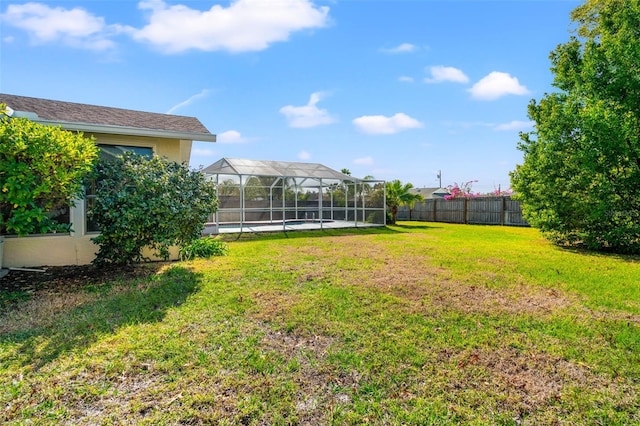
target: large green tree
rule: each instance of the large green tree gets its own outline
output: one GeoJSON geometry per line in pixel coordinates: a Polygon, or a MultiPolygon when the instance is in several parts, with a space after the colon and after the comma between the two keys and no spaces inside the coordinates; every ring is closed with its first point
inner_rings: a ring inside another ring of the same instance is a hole
{"type": "Polygon", "coordinates": [[[640,0],[588,0],[572,12],[571,17],[575,25],[575,34],[567,43],[559,45],[550,55],[551,69],[555,76],[553,84],[559,91],[547,94],[538,102],[532,100],[528,107],[529,116],[535,123],[535,131],[521,135],[520,149],[524,154],[524,160],[511,174],[512,186],[521,201],[525,218],[555,243],[623,253],[640,253],[640,111],[640,0]]]}
{"type": "Polygon", "coordinates": [[[43,125],[24,118],[11,118],[4,114],[4,107],[0,104],[0,176],[0,234],[15,234],[20,236],[58,231],[68,231],[71,226],[67,223],[57,223],[52,215],[53,211],[66,208],[83,195],[82,181],[85,175],[91,171],[97,158],[97,148],[93,140],[86,138],[81,134],[69,132],[57,127],[43,125]]]}

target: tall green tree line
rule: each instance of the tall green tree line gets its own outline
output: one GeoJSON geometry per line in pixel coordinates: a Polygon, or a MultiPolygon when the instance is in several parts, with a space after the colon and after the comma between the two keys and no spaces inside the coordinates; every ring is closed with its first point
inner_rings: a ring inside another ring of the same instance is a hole
{"type": "Polygon", "coordinates": [[[511,174],[513,188],[522,202],[524,216],[532,225],[540,228],[544,235],[559,244],[623,253],[640,253],[640,2],[636,0],[589,0],[572,11],[571,18],[575,25],[574,34],[567,43],[559,45],[550,55],[551,69],[555,76],[553,84],[559,91],[547,94],[538,101],[532,100],[528,108],[529,117],[535,122],[535,130],[521,135],[520,149],[524,154],[524,160],[511,174]]]}

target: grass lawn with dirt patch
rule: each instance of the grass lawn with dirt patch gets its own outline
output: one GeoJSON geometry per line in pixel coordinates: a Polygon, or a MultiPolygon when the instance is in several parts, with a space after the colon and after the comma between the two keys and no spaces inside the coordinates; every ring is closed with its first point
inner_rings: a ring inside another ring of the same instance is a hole
{"type": "Polygon", "coordinates": [[[230,255],[191,262],[142,265],[129,274],[96,274],[83,283],[40,285],[28,292],[4,289],[0,304],[0,423],[17,424],[311,424],[640,424],[640,257],[596,254],[558,248],[543,240],[535,229],[406,222],[388,228],[245,235],[229,240],[230,255]]]}

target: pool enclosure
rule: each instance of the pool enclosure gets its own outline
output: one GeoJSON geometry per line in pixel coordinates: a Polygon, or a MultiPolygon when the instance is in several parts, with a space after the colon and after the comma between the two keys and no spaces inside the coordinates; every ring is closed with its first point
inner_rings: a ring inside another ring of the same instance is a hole
{"type": "Polygon", "coordinates": [[[384,181],[360,179],[339,172],[317,163],[270,161],[223,158],[202,170],[205,175],[216,184],[219,203],[218,211],[212,216],[205,229],[205,233],[243,232],[302,229],[323,229],[345,227],[384,226],[386,222],[384,181]]]}

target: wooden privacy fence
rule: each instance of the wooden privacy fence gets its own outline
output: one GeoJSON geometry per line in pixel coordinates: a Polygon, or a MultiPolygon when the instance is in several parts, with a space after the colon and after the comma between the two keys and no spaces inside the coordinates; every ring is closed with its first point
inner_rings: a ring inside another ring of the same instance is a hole
{"type": "Polygon", "coordinates": [[[442,222],[472,224],[518,226],[530,226],[522,217],[520,202],[506,196],[500,197],[460,198],[451,200],[439,199],[429,199],[416,203],[410,214],[407,206],[400,207],[397,216],[397,220],[414,220],[432,222],[442,222]]]}

